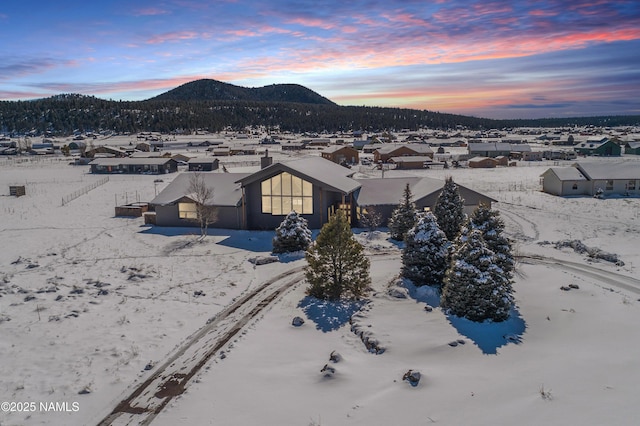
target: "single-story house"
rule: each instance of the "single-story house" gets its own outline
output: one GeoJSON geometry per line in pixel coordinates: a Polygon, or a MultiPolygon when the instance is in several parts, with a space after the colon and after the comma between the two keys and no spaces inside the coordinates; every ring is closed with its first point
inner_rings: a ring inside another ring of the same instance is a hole
{"type": "MultiPolygon", "coordinates": [[[[319,229],[337,209],[343,211],[354,226],[358,226],[358,219],[367,207],[379,210],[386,222],[394,208],[399,204],[405,185],[409,183],[417,206],[422,209],[433,207],[445,181],[414,177],[374,179],[353,179],[354,171],[319,157],[310,157],[283,163],[271,164],[252,174],[240,173],[202,173],[214,190],[213,205],[219,208],[218,221],[212,227],[239,229],[275,229],[290,211],[294,210],[307,220],[311,229],[319,229]]],[[[187,194],[191,172],[183,172],[149,203],[156,211],[156,224],[160,226],[198,226],[193,219],[193,197],[187,194]]],[[[465,211],[470,212],[481,202],[491,204],[494,200],[462,186],[458,186],[465,201],[465,211]]]]}
{"type": "Polygon", "coordinates": [[[468,160],[468,166],[471,168],[495,168],[498,162],[493,158],[481,156],[477,156],[472,158],[468,160]]]}
{"type": "Polygon", "coordinates": [[[359,152],[355,148],[348,146],[341,146],[336,145],[325,148],[321,152],[321,157],[338,164],[346,163],[351,164],[357,164],[359,161],[359,152]]]}
{"type": "Polygon", "coordinates": [[[420,169],[424,168],[429,164],[433,162],[432,157],[428,156],[403,156],[399,157],[393,157],[388,160],[388,162],[396,165],[396,169],[420,169]]]}
{"type": "Polygon", "coordinates": [[[596,156],[621,156],[621,146],[607,138],[590,139],[586,141],[574,145],[574,149],[579,155],[596,156]]]}
{"type": "Polygon", "coordinates": [[[95,148],[84,150],[84,157],[93,158],[100,156],[96,154],[106,154],[110,156],[121,158],[127,157],[128,155],[127,151],[123,148],[112,146],[100,146],[95,148]]]}
{"type": "Polygon", "coordinates": [[[522,157],[521,157],[523,161],[542,161],[543,157],[543,152],[541,151],[526,151],[521,153],[522,157]]]}
{"type": "Polygon", "coordinates": [[[488,157],[493,158],[499,156],[509,156],[512,150],[511,144],[507,143],[495,142],[481,142],[479,143],[469,143],[467,146],[469,156],[474,157],[488,157]]]}
{"type": "Polygon", "coordinates": [[[301,142],[289,142],[287,143],[282,143],[281,146],[281,150],[284,151],[299,151],[305,149],[305,144],[301,142]]]}
{"type": "MultiPolygon", "coordinates": [[[[433,209],[444,185],[444,181],[427,177],[403,177],[401,178],[373,178],[357,179],[361,186],[356,194],[356,218],[359,219],[368,209],[372,209],[381,214],[383,221],[382,225],[386,225],[393,211],[400,203],[407,183],[411,191],[416,208],[424,211],[433,209]]],[[[457,187],[464,201],[464,212],[470,215],[480,203],[491,206],[496,200],[458,184],[457,187]]]]}
{"type": "Polygon", "coordinates": [[[601,189],[604,196],[611,195],[640,195],[640,164],[632,161],[614,163],[586,162],[576,163],[569,167],[559,168],[552,168],[546,171],[541,175],[542,179],[543,191],[555,195],[565,196],[570,195],[594,195],[601,189]]]}
{"type": "Polygon", "coordinates": [[[379,163],[379,162],[386,163],[393,157],[410,156],[427,156],[433,159],[434,153],[432,149],[427,144],[399,144],[391,143],[389,144],[384,144],[378,147],[373,151],[374,157],[374,162],[379,163]]]}
{"type": "Polygon", "coordinates": [[[147,174],[159,174],[172,173],[177,171],[177,161],[171,158],[101,158],[95,159],[89,163],[91,173],[101,174],[108,173],[147,174]]]}
{"type": "Polygon", "coordinates": [[[632,142],[627,142],[625,145],[625,149],[624,154],[640,155],[640,142],[636,141],[632,142]]]}
{"type": "Polygon", "coordinates": [[[554,167],[548,169],[541,175],[543,187],[543,192],[558,196],[577,195],[585,195],[589,193],[589,183],[584,175],[576,167],[554,167]]]}
{"type": "Polygon", "coordinates": [[[197,171],[210,172],[219,169],[219,159],[210,157],[196,157],[194,158],[190,158],[187,162],[189,171],[197,171]]]}

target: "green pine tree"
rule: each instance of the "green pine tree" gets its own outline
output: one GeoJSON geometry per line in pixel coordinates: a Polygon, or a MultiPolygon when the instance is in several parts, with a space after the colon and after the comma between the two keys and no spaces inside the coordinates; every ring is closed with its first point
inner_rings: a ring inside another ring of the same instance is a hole
{"type": "Polygon", "coordinates": [[[402,275],[413,282],[417,286],[428,285],[440,287],[448,264],[448,252],[450,243],[443,232],[439,228],[435,217],[430,211],[425,214],[420,214],[416,225],[405,235],[405,246],[402,253],[402,275]]]}
{"type": "Polygon", "coordinates": [[[496,264],[502,269],[505,276],[509,281],[513,281],[513,274],[515,266],[515,262],[512,249],[512,245],[509,239],[503,235],[504,227],[504,223],[498,211],[492,210],[488,204],[482,203],[474,210],[470,218],[470,226],[481,231],[488,248],[494,252],[496,256],[496,264]]]}
{"type": "Polygon", "coordinates": [[[312,235],[309,229],[307,220],[294,211],[291,211],[276,229],[274,237],[272,241],[273,247],[273,253],[287,253],[306,250],[312,242],[312,235]]]}
{"type": "Polygon", "coordinates": [[[406,234],[415,224],[417,219],[415,206],[412,193],[408,184],[406,184],[401,202],[396,209],[394,209],[388,223],[389,232],[392,239],[398,241],[403,241],[406,234]]]}
{"type": "Polygon", "coordinates": [[[338,210],[322,228],[316,240],[309,248],[306,254],[307,266],[305,270],[305,276],[309,284],[307,292],[310,296],[326,300],[337,300],[343,298],[358,299],[364,296],[371,281],[369,272],[370,262],[365,256],[363,247],[354,237],[347,219],[343,212],[338,210]]]}
{"type": "Polygon", "coordinates": [[[439,227],[445,234],[449,240],[453,242],[466,220],[466,215],[464,212],[464,200],[460,194],[457,186],[453,181],[452,177],[448,177],[445,181],[443,188],[438,197],[434,206],[434,215],[436,216],[439,227]]]}
{"type": "Polygon", "coordinates": [[[504,273],[496,263],[496,256],[487,246],[482,236],[482,232],[477,229],[470,229],[464,238],[458,239],[459,245],[454,249],[449,268],[445,273],[444,286],[440,302],[441,306],[447,313],[478,322],[487,320],[499,322],[507,319],[514,304],[513,291],[510,281],[504,277],[504,273]]]}

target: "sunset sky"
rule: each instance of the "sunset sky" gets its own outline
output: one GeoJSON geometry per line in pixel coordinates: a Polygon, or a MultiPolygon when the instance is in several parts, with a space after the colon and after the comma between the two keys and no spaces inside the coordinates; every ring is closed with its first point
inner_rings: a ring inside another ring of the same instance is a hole
{"type": "Polygon", "coordinates": [[[210,78],[250,88],[279,83],[299,83],[341,105],[404,107],[493,118],[524,118],[640,114],[640,0],[572,0],[486,1],[366,0],[318,1],[296,0],[253,1],[249,0],[96,0],[1,0],[0,5],[0,100],[22,100],[40,98],[62,93],[77,93],[115,100],[144,100],[195,79],[210,78]]]}

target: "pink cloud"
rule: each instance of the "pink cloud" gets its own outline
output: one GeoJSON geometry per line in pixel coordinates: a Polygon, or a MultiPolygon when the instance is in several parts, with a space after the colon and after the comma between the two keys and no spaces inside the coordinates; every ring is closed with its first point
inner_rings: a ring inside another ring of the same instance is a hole
{"type": "Polygon", "coordinates": [[[326,30],[334,29],[336,25],[334,20],[324,20],[315,18],[297,17],[298,18],[289,19],[285,20],[285,23],[290,24],[294,24],[301,25],[306,27],[319,28],[326,30]]]}
{"type": "Polygon", "coordinates": [[[203,37],[203,34],[191,31],[181,31],[179,32],[173,32],[155,35],[147,39],[146,42],[148,44],[158,44],[171,42],[175,42],[195,39],[203,37]]]}
{"type": "Polygon", "coordinates": [[[166,10],[152,7],[148,8],[140,9],[134,11],[133,14],[135,16],[153,16],[170,14],[170,12],[166,10]]]}

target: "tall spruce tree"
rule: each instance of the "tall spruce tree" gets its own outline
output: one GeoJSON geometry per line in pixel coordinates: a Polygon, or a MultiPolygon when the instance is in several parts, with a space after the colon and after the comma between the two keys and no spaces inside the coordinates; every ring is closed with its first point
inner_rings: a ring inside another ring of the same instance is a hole
{"type": "Polygon", "coordinates": [[[272,241],[273,247],[273,253],[286,253],[307,250],[312,241],[312,234],[308,227],[308,221],[294,211],[291,211],[276,229],[274,237],[272,241]]]}
{"type": "Polygon", "coordinates": [[[417,218],[415,205],[413,201],[413,196],[408,183],[407,183],[403,193],[403,198],[397,208],[394,209],[388,223],[388,225],[390,236],[393,240],[400,241],[404,240],[406,233],[415,225],[417,218]]]}
{"type": "Polygon", "coordinates": [[[309,284],[307,292],[310,296],[326,300],[337,300],[343,298],[358,299],[364,296],[371,281],[369,271],[371,262],[364,256],[364,248],[354,237],[347,219],[342,211],[337,211],[321,229],[316,241],[310,246],[306,253],[307,266],[305,270],[305,276],[309,284]]]}
{"type": "Polygon", "coordinates": [[[464,212],[464,201],[459,192],[458,187],[454,182],[452,177],[448,177],[445,181],[443,188],[436,201],[433,212],[437,219],[438,224],[440,228],[445,234],[450,242],[454,240],[466,220],[466,215],[464,212]]]}
{"type": "Polygon", "coordinates": [[[427,285],[440,287],[448,265],[448,252],[450,243],[438,225],[435,216],[430,212],[419,214],[416,225],[408,231],[405,237],[405,246],[402,253],[402,275],[410,280],[417,286],[427,285]]]}
{"type": "Polygon", "coordinates": [[[458,240],[460,244],[454,249],[449,268],[445,273],[444,286],[440,302],[441,306],[447,313],[478,322],[488,320],[499,322],[507,319],[514,304],[513,290],[509,281],[496,263],[496,256],[487,246],[482,236],[482,232],[477,229],[470,229],[465,237],[458,240]]]}
{"type": "Polygon", "coordinates": [[[472,228],[480,230],[489,249],[495,253],[496,257],[496,264],[502,269],[505,276],[509,281],[513,281],[513,274],[515,267],[515,262],[512,249],[512,245],[508,238],[503,234],[504,228],[504,223],[500,216],[499,212],[491,209],[489,205],[485,203],[481,203],[474,211],[470,218],[470,224],[472,228]]]}

